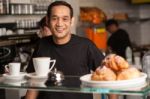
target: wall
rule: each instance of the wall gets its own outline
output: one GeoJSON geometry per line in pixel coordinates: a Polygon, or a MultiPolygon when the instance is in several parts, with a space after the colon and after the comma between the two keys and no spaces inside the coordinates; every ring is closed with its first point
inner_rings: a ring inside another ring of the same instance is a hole
{"type": "MultiPolygon", "coordinates": [[[[141,25],[141,44],[150,44],[150,20],[148,21],[143,21],[141,25]]],[[[141,5],[140,8],[139,12],[140,10],[140,17],[141,19],[148,18],[150,19],[150,12],[149,14],[150,9],[150,5],[141,5]]]]}
{"type": "Polygon", "coordinates": [[[61,1],[65,1],[71,4],[72,8],[73,6],[74,15],[75,19],[74,17],[74,23],[71,30],[73,31],[70,31],[74,34],[76,34],[76,30],[78,22],[79,14],[80,10],[79,12],[79,5],[77,4],[79,4],[78,0],[63,0],[61,1]]]}

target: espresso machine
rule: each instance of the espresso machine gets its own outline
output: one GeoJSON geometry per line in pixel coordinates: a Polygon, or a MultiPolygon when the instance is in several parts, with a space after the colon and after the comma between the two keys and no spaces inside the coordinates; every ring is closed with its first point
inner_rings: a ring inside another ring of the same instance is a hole
{"type": "Polygon", "coordinates": [[[5,65],[10,62],[13,61],[16,56],[16,46],[12,45],[3,45],[5,46],[0,46],[0,72],[1,74],[4,73],[4,65],[5,65]]]}

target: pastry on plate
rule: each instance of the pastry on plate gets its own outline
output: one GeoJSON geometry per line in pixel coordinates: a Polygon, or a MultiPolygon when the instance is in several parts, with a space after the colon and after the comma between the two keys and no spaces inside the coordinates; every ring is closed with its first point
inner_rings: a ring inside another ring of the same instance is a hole
{"type": "Polygon", "coordinates": [[[130,67],[130,68],[122,70],[123,71],[118,72],[117,76],[117,80],[127,80],[137,78],[139,77],[141,72],[136,68],[134,67],[130,67]]]}
{"type": "Polygon", "coordinates": [[[115,71],[121,71],[123,69],[127,69],[129,66],[128,62],[122,57],[118,55],[114,54],[109,54],[111,55],[105,56],[107,57],[103,60],[102,65],[104,65],[108,67],[109,68],[110,68],[115,71]]]}
{"type": "Polygon", "coordinates": [[[104,60],[102,62],[101,66],[97,68],[93,74],[92,73],[91,80],[100,81],[107,81],[122,80],[126,80],[133,79],[139,77],[141,72],[136,68],[135,67],[131,67],[126,60],[122,57],[118,55],[114,54],[109,54],[111,55],[106,56],[104,60]]]}
{"type": "Polygon", "coordinates": [[[101,67],[103,68],[100,67],[99,66],[93,74],[92,73],[91,80],[100,81],[112,81],[116,80],[116,74],[113,72],[114,71],[109,68],[105,66],[101,67]]]}

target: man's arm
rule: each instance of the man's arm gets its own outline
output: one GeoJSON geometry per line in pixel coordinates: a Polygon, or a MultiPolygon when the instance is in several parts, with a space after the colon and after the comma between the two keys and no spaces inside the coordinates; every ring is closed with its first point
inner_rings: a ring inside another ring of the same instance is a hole
{"type": "Polygon", "coordinates": [[[37,99],[38,93],[40,93],[36,90],[27,90],[27,92],[25,98],[26,99],[37,99]]]}
{"type": "Polygon", "coordinates": [[[101,63],[104,58],[104,56],[101,50],[97,48],[95,44],[94,43],[90,41],[89,43],[88,52],[88,65],[91,70],[95,71],[96,68],[101,65],[101,63]]]}

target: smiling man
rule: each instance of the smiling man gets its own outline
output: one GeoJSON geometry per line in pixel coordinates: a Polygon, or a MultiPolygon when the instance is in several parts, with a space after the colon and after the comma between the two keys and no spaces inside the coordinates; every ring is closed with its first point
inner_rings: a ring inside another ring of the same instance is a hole
{"type": "Polygon", "coordinates": [[[50,16],[49,22],[50,24],[49,25],[53,35],[53,39],[56,44],[64,44],[68,42],[70,40],[71,36],[71,26],[73,25],[73,21],[74,19],[72,14],[72,10],[71,12],[70,9],[66,6],[61,5],[57,6],[54,6],[52,10],[51,8],[51,11],[48,12],[52,12],[48,14],[50,15],[49,18],[50,16]]]}
{"type": "MultiPolygon", "coordinates": [[[[52,36],[49,36],[41,39],[36,47],[32,57],[51,57],[51,59],[55,59],[56,61],[55,67],[59,70],[62,71],[65,76],[67,75],[71,75],[80,76],[90,73],[90,70],[95,70],[99,65],[100,67],[101,62],[104,57],[102,53],[89,39],[80,37],[72,34],[71,32],[71,28],[73,24],[74,21],[73,12],[71,5],[66,2],[62,1],[55,1],[49,5],[47,13],[48,21],[48,25],[52,33],[52,36]]],[[[38,92],[34,90],[29,90],[31,91],[27,91],[26,99],[92,99],[92,94],[67,93],[45,92],[47,91],[39,92],[38,92]]],[[[27,72],[34,72],[34,66],[33,68],[32,58],[27,69],[27,72]]]]}

